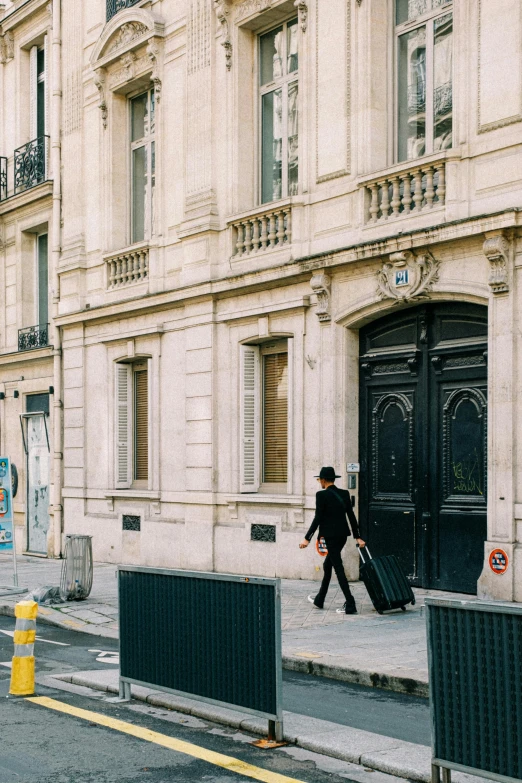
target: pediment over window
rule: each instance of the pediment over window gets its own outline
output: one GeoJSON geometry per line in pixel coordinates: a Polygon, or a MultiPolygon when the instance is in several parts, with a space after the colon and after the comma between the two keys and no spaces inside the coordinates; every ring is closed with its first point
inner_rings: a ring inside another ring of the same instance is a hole
{"type": "Polygon", "coordinates": [[[154,38],[163,38],[165,34],[165,25],[149,12],[142,9],[131,8],[125,11],[120,12],[107,23],[91,57],[91,64],[94,70],[106,67],[126,54],[140,48],[154,38]]]}

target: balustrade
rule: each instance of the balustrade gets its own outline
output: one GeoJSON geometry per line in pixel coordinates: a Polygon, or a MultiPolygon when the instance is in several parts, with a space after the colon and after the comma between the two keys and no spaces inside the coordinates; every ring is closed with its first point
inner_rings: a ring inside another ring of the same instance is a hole
{"type": "Polygon", "coordinates": [[[106,0],[106,21],[108,21],[117,13],[121,10],[126,8],[131,7],[136,4],[140,0],[106,0]]]}
{"type": "Polygon", "coordinates": [[[259,214],[241,219],[232,223],[233,233],[233,256],[237,258],[257,254],[268,250],[279,249],[291,243],[292,234],[291,216],[291,207],[286,206],[278,209],[268,210],[259,214]]]}
{"type": "Polygon", "coordinates": [[[123,287],[133,283],[141,282],[148,279],[149,269],[149,255],[148,248],[144,247],[133,250],[129,250],[107,259],[108,289],[111,290],[123,287]]]}
{"type": "Polygon", "coordinates": [[[49,324],[42,324],[20,329],[18,333],[18,350],[21,351],[31,350],[48,346],[49,334],[49,324]]]}
{"type": "Polygon", "coordinates": [[[7,198],[7,157],[0,157],[0,202],[7,198]]]}
{"type": "Polygon", "coordinates": [[[19,148],[14,151],[14,193],[16,194],[25,191],[38,185],[46,180],[48,175],[48,166],[49,136],[40,136],[19,148]]]}
{"type": "Polygon", "coordinates": [[[440,162],[417,167],[413,167],[364,184],[367,196],[366,222],[374,223],[403,216],[422,213],[445,204],[446,186],[446,171],[444,162],[440,162]]]}

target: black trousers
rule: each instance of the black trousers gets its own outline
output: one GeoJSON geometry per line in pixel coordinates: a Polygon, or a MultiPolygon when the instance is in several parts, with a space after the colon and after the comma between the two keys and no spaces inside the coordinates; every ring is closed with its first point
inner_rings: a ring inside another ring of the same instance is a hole
{"type": "Polygon", "coordinates": [[[344,595],[346,602],[346,608],[351,609],[355,608],[355,602],[350,590],[349,584],[344,569],[342,561],[341,553],[347,541],[347,536],[331,537],[325,538],[328,552],[324,562],[324,574],[320,589],[314,601],[316,605],[322,608],[325,600],[331,579],[332,571],[332,567],[335,571],[339,585],[344,595]]]}

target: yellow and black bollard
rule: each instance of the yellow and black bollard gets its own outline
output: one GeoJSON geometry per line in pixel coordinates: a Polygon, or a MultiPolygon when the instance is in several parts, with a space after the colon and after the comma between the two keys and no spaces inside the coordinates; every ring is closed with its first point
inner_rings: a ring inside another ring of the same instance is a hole
{"type": "Polygon", "coordinates": [[[35,601],[21,601],[15,606],[16,627],[14,635],[14,656],[12,660],[11,682],[9,694],[16,696],[29,696],[34,694],[35,678],[35,669],[34,646],[36,631],[36,621],[38,605],[35,601]]]}

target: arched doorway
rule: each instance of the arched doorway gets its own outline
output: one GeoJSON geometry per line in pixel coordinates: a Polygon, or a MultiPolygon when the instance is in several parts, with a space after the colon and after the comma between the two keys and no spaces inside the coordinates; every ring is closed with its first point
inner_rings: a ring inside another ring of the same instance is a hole
{"type": "Polygon", "coordinates": [[[407,309],[371,323],[360,331],[360,452],[361,458],[360,513],[362,534],[376,554],[397,554],[413,584],[429,588],[475,593],[477,581],[482,570],[486,532],[487,344],[487,307],[464,303],[426,305],[407,309]]]}

